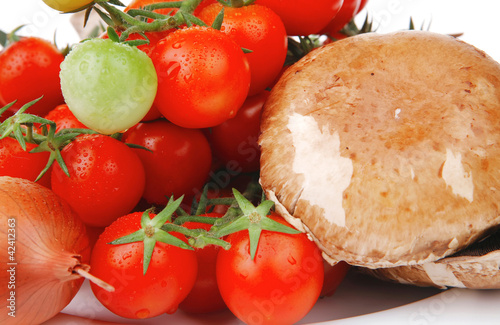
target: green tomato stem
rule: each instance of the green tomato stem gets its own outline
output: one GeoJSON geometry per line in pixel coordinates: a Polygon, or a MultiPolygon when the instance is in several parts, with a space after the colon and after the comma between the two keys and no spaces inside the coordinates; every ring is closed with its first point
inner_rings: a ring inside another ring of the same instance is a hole
{"type": "Polygon", "coordinates": [[[107,1],[101,0],[97,0],[96,2],[109,13],[112,20],[116,25],[121,26],[125,24],[131,26],[124,31],[120,37],[120,41],[126,40],[131,33],[138,33],[150,31],[162,31],[177,27],[187,22],[184,14],[192,14],[197,6],[201,3],[202,0],[192,0],[158,3],[146,6],[144,10],[136,9],[130,14],[122,11],[107,3],[107,1]],[[167,8],[178,8],[179,8],[178,12],[173,16],[166,16],[155,13],[151,13],[152,10],[167,8]],[[147,16],[145,17],[156,19],[152,22],[148,23],[135,18],[136,15],[147,16]],[[150,13],[146,13],[148,10],[150,13]]]}
{"type": "Polygon", "coordinates": [[[203,0],[185,0],[187,1],[182,1],[179,11],[181,11],[189,13],[193,13],[196,8],[201,2],[203,0]]]}
{"type": "Polygon", "coordinates": [[[176,232],[180,233],[189,237],[194,237],[199,236],[202,230],[203,229],[189,229],[173,223],[165,223],[162,227],[161,225],[161,230],[168,232],[176,232]]]}
{"type": "Polygon", "coordinates": [[[208,217],[200,215],[192,216],[188,215],[184,215],[186,216],[177,217],[174,222],[174,224],[179,225],[181,225],[187,222],[196,222],[213,225],[217,219],[217,218],[212,217],[208,217]]]}
{"type": "Polygon", "coordinates": [[[190,246],[197,248],[202,248],[208,245],[214,245],[222,247],[223,249],[228,250],[231,246],[231,244],[221,239],[201,235],[200,237],[194,238],[192,237],[188,239],[190,246]]]}
{"type": "Polygon", "coordinates": [[[173,2],[161,2],[149,4],[144,7],[145,10],[150,11],[156,10],[159,9],[178,8],[180,8],[182,5],[184,1],[177,1],[173,2]]]}
{"type": "Polygon", "coordinates": [[[127,14],[133,17],[135,17],[139,16],[154,19],[163,19],[168,18],[168,16],[154,12],[148,10],[140,9],[129,9],[131,10],[127,11],[127,14]]]}
{"type": "Polygon", "coordinates": [[[234,8],[239,8],[244,6],[245,4],[246,3],[242,0],[231,0],[230,2],[230,6],[234,8]]]}
{"type": "Polygon", "coordinates": [[[123,22],[127,22],[129,24],[134,25],[145,24],[145,23],[140,21],[118,9],[111,5],[106,2],[99,2],[100,6],[101,6],[109,13],[111,18],[115,24],[120,26],[123,25],[123,22]]]}

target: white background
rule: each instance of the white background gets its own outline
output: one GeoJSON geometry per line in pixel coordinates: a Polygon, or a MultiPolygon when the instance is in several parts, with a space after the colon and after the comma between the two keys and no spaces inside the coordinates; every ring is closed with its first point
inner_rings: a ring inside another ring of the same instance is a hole
{"type": "MultiPolygon", "coordinates": [[[[415,27],[419,28],[423,25],[432,31],[452,34],[463,33],[462,39],[481,49],[500,62],[500,40],[497,29],[497,21],[500,11],[500,1],[494,0],[369,0],[367,6],[357,17],[357,21],[361,23],[368,14],[374,21],[378,32],[383,33],[408,28],[410,17],[414,17],[415,27]]],[[[27,25],[20,34],[41,36],[52,41],[55,33],[58,47],[63,47],[67,44],[79,41],[80,37],[69,22],[71,15],[67,14],[61,14],[51,9],[40,0],[0,0],[0,30],[9,31],[18,26],[23,24],[27,25]]],[[[123,0],[123,4],[128,4],[131,0],[123,0]]]]}

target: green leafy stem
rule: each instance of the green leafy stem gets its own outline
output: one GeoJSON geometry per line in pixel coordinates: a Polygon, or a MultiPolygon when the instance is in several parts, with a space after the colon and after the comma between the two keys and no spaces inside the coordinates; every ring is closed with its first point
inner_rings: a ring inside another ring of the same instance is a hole
{"type": "MultiPolygon", "coordinates": [[[[109,38],[117,42],[122,42],[134,46],[138,46],[150,43],[145,33],[150,32],[158,32],[178,28],[183,25],[190,26],[194,25],[203,26],[207,25],[197,17],[193,15],[194,11],[203,0],[191,0],[168,2],[160,2],[147,5],[142,8],[129,9],[126,13],[120,7],[124,6],[119,0],[95,0],[90,4],[74,11],[86,10],[85,17],[85,25],[93,9],[108,26],[107,31],[109,38]],[[127,38],[134,33],[140,34],[144,39],[126,41],[127,38]],[[173,9],[166,14],[161,14],[154,11],[160,9],[173,9]],[[116,32],[120,30],[120,35],[116,32]],[[174,9],[178,10],[174,13],[174,9]]],[[[231,1],[217,0],[225,6],[239,7],[249,5],[255,2],[255,0],[229,0],[231,1]]],[[[224,12],[224,6],[210,27],[218,29],[221,28],[224,12]]],[[[246,48],[242,50],[249,52],[246,48]]]]}
{"type": "Polygon", "coordinates": [[[264,199],[258,206],[254,206],[252,202],[237,190],[233,189],[234,198],[206,199],[206,191],[202,194],[201,203],[196,212],[201,214],[200,208],[204,210],[207,204],[232,204],[226,214],[220,218],[208,217],[201,215],[189,215],[180,208],[182,197],[176,200],[171,199],[164,209],[155,216],[151,217],[151,210],[146,210],[143,214],[141,220],[141,228],[137,231],[117,239],[109,243],[116,245],[138,242],[143,242],[144,246],[143,273],[147,272],[156,243],[160,242],[176,246],[185,249],[203,248],[207,245],[217,245],[227,250],[232,246],[223,238],[238,231],[248,231],[250,242],[250,257],[254,259],[262,231],[264,230],[297,235],[300,231],[282,224],[268,217],[274,202],[264,199]],[[203,222],[212,225],[209,230],[201,229],[191,229],[182,226],[183,222],[203,222]],[[171,234],[172,232],[179,233],[186,236],[187,242],[171,234]],[[179,216],[173,219],[174,212],[179,216]]]}
{"type": "MultiPolygon", "coordinates": [[[[71,128],[63,129],[56,133],[56,123],[50,120],[31,114],[26,113],[27,109],[42,99],[43,96],[25,104],[13,115],[0,124],[0,139],[7,137],[15,138],[19,143],[23,150],[27,151],[26,143],[31,143],[37,145],[30,153],[42,152],[46,151],[50,153],[48,162],[35,181],[38,181],[48,170],[55,161],[59,164],[64,173],[69,177],[69,172],[61,154],[62,149],[79,135],[84,134],[98,134],[95,131],[88,129],[71,128]],[[41,132],[34,132],[34,125],[40,125],[41,132]]],[[[17,102],[13,101],[0,109],[0,117],[17,102]]]]}

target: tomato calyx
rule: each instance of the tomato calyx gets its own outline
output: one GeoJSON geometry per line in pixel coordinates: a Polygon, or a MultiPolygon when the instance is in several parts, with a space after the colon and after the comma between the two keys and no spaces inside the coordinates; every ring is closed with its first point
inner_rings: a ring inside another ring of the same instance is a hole
{"type": "MultiPolygon", "coordinates": [[[[31,124],[34,120],[38,121],[43,120],[44,123],[48,121],[36,116],[24,113],[29,107],[39,101],[41,97],[30,102],[25,104],[13,115],[9,117],[3,122],[0,125],[0,139],[10,136],[14,137],[20,144],[24,151],[26,149],[26,141],[35,141],[33,137],[34,135],[32,131],[21,126],[27,124],[31,124]],[[25,133],[29,138],[25,140],[25,133]]],[[[14,105],[17,101],[13,101],[0,109],[0,116],[6,112],[10,107],[14,105]]]]}
{"type": "Polygon", "coordinates": [[[242,213],[242,215],[232,222],[216,228],[215,231],[216,236],[221,237],[236,232],[248,229],[250,241],[250,251],[251,259],[254,260],[262,230],[265,230],[289,234],[298,234],[300,231],[282,224],[266,216],[270,213],[272,207],[274,206],[274,202],[270,200],[265,200],[256,207],[236,189],[233,189],[233,194],[242,213]]]}
{"type": "Polygon", "coordinates": [[[4,48],[6,47],[8,39],[8,34],[4,32],[1,29],[0,31],[0,46],[4,48]]]}
{"type": "MultiPolygon", "coordinates": [[[[348,37],[350,37],[366,33],[374,32],[373,24],[373,20],[367,14],[366,17],[360,28],[353,19],[348,23],[337,33],[333,34],[326,34],[329,42],[336,41],[348,37]]],[[[412,19],[410,17],[410,30],[414,28],[412,19]]]]}
{"type": "Polygon", "coordinates": [[[8,47],[10,44],[16,42],[20,40],[20,36],[16,34],[19,30],[26,26],[27,25],[20,25],[8,33],[5,32],[0,30],[0,45],[4,48],[8,47]]]}
{"type": "MultiPolygon", "coordinates": [[[[152,208],[145,211],[141,217],[141,229],[107,243],[114,245],[126,244],[143,241],[144,245],[143,273],[146,274],[156,243],[160,242],[186,249],[202,248],[208,245],[217,245],[226,250],[230,249],[231,244],[223,239],[227,235],[244,230],[248,230],[250,239],[250,251],[252,260],[255,256],[262,230],[291,234],[298,234],[302,232],[267,217],[274,205],[273,201],[265,200],[256,206],[243,194],[233,188],[233,198],[208,199],[206,186],[200,200],[193,205],[191,214],[185,211],[180,207],[183,196],[174,201],[171,197],[165,208],[155,216],[151,216],[152,208]],[[231,205],[225,215],[220,218],[214,218],[206,215],[206,207],[215,203],[221,203],[231,205]],[[187,222],[199,222],[212,225],[209,230],[198,228],[189,228],[182,225],[187,222]],[[187,238],[187,242],[171,234],[173,232],[183,235],[187,238]]],[[[255,187],[249,186],[253,192],[255,187]]]]}
{"type": "Polygon", "coordinates": [[[182,202],[183,196],[174,201],[170,200],[169,204],[159,213],[152,218],[151,218],[150,214],[153,210],[149,209],[142,214],[141,221],[141,229],[129,234],[114,240],[108,244],[116,245],[133,243],[142,241],[144,245],[143,270],[143,274],[145,275],[149,266],[156,243],[160,242],[176,246],[185,249],[193,250],[193,248],[180,239],[174,236],[168,232],[162,229],[162,226],[171,221],[172,215],[182,202]]]}
{"type": "MultiPolygon", "coordinates": [[[[257,182],[250,182],[242,195],[236,188],[232,189],[233,196],[221,198],[207,198],[207,187],[205,187],[199,201],[193,206],[191,215],[181,210],[176,211],[179,216],[174,220],[173,224],[178,225],[191,221],[212,224],[212,227],[208,231],[201,229],[196,229],[182,232],[191,237],[188,243],[194,247],[203,247],[209,244],[213,244],[221,246],[226,250],[230,249],[230,244],[221,239],[230,234],[241,231],[248,230],[250,239],[250,251],[252,259],[254,258],[258,245],[262,230],[291,234],[298,234],[302,232],[282,224],[268,217],[275,203],[270,200],[266,200],[261,196],[261,203],[256,206],[250,201],[255,197],[257,192],[262,194],[262,190],[260,186],[257,182]],[[208,206],[220,205],[230,206],[222,218],[212,218],[203,216],[208,206]],[[193,232],[198,232],[198,235],[193,235],[193,232]]],[[[171,223],[164,226],[172,227],[171,223]]]]}
{"type": "Polygon", "coordinates": [[[285,65],[291,65],[316,48],[320,46],[320,35],[311,35],[307,36],[299,36],[296,38],[288,37],[288,51],[287,56],[285,61],[285,65]]]}
{"type": "MultiPolygon", "coordinates": [[[[26,151],[26,142],[38,145],[29,152],[34,153],[46,151],[50,153],[48,161],[45,167],[36,178],[35,182],[41,179],[56,160],[66,174],[69,178],[69,172],[61,154],[61,150],[69,143],[79,135],[84,134],[98,134],[94,131],[89,129],[74,129],[70,128],[61,130],[56,133],[56,123],[50,120],[32,114],[24,113],[28,108],[42,99],[43,96],[25,104],[13,115],[0,124],[0,140],[8,136],[17,140],[22,148],[26,151]],[[41,124],[42,134],[33,132],[33,127],[37,124],[41,124]]],[[[0,116],[8,110],[17,101],[13,101],[0,109],[0,116]]]]}
{"type": "MultiPolygon", "coordinates": [[[[131,9],[125,12],[115,7],[114,5],[123,6],[119,1],[95,0],[94,2],[104,9],[107,13],[94,6],[89,7],[86,16],[88,16],[91,10],[95,10],[104,21],[111,27],[123,29],[123,31],[119,37],[119,41],[123,42],[128,38],[130,34],[159,31],[165,31],[170,29],[177,28],[185,24],[188,26],[195,25],[206,26],[206,24],[194,15],[193,12],[202,0],[192,0],[169,2],[163,2],[151,4],[139,9],[131,9]],[[167,9],[169,8],[178,10],[173,16],[169,14],[165,15],[152,11],[159,9],[167,9]]],[[[143,35],[147,42],[147,37],[143,35]]]]}

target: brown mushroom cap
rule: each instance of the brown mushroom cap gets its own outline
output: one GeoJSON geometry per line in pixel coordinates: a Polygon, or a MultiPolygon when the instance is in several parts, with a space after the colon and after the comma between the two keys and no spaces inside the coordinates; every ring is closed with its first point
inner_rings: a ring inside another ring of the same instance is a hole
{"type": "Polygon", "coordinates": [[[278,211],[294,226],[308,232],[322,249],[325,257],[333,261],[343,260],[351,264],[372,268],[420,264],[437,260],[461,249],[492,231],[500,224],[499,206],[500,196],[500,65],[478,49],[452,37],[424,31],[404,31],[388,34],[365,34],[332,43],[314,51],[287,70],[274,88],[264,108],[261,130],[261,184],[269,199],[275,200],[278,211]]]}
{"type": "Polygon", "coordinates": [[[500,289],[500,230],[492,235],[481,241],[475,243],[454,255],[432,262],[420,265],[402,266],[387,268],[370,269],[366,268],[360,269],[363,271],[378,278],[395,282],[420,286],[432,286],[440,288],[455,287],[474,289],[500,289]]]}

